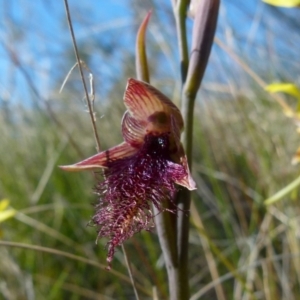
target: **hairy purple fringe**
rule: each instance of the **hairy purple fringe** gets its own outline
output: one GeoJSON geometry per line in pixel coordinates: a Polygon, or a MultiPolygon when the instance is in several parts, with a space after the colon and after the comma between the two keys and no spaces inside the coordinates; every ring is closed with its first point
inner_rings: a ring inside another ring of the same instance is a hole
{"type": "MultiPolygon", "coordinates": [[[[173,201],[176,190],[174,180],[182,178],[187,175],[185,169],[179,165],[174,166],[171,162],[169,136],[168,134],[157,135],[147,134],[143,145],[136,154],[125,158],[108,162],[103,181],[99,182],[96,187],[96,193],[100,196],[100,200],[96,207],[96,214],[91,221],[99,228],[98,237],[105,237],[109,239],[107,260],[109,267],[114,255],[115,247],[120,245],[126,240],[141,230],[149,230],[154,227],[153,216],[151,208],[151,203],[161,212],[163,211],[162,204],[163,200],[173,201]]],[[[174,212],[176,211],[176,207],[174,207],[174,212]]]]}

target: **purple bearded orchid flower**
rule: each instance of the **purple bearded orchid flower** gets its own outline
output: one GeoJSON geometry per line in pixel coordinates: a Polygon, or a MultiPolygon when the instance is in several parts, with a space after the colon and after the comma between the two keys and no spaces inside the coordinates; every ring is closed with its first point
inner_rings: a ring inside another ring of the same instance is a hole
{"type": "Polygon", "coordinates": [[[176,184],[191,190],[196,188],[188,167],[187,159],[180,141],[180,134],[183,128],[183,120],[179,109],[164,95],[149,84],[130,78],[128,82],[124,97],[124,102],[127,109],[122,119],[122,131],[124,142],[118,145],[73,165],[61,166],[62,170],[73,171],[104,169],[104,179],[97,184],[96,192],[99,196],[99,202],[96,206],[96,213],[92,219],[93,223],[99,228],[98,237],[105,237],[109,239],[107,260],[109,267],[113,258],[115,247],[120,245],[126,240],[143,229],[150,230],[154,225],[151,203],[161,212],[163,211],[162,201],[173,201],[176,190],[176,184]]]}

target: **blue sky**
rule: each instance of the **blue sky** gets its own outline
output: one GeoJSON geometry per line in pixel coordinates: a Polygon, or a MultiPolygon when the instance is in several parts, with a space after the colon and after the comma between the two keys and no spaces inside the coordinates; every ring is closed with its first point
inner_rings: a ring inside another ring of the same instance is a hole
{"type": "MultiPolygon", "coordinates": [[[[67,73],[72,64],[73,59],[67,49],[72,44],[65,17],[64,4],[62,0],[51,1],[41,0],[30,1],[26,0],[0,0],[1,9],[0,14],[0,100],[18,103],[26,103],[33,97],[28,87],[28,81],[24,79],[24,72],[31,78],[32,82],[43,98],[48,99],[60,86],[63,74],[67,73]],[[12,62],[12,58],[9,52],[17,57],[22,66],[22,70],[12,62]]],[[[217,36],[231,46],[233,50],[250,62],[259,71],[269,71],[274,79],[282,77],[290,79],[299,84],[300,22],[300,9],[275,9],[257,0],[240,1],[236,0],[223,0],[220,12],[217,36]],[[293,25],[298,23],[298,31],[293,25]]],[[[95,2],[91,0],[81,1],[69,0],[69,4],[79,47],[85,51],[93,51],[91,64],[94,75],[101,82],[102,90],[109,85],[109,80],[117,76],[123,57],[122,46],[134,53],[134,40],[136,27],[138,22],[126,0],[102,1],[95,2]]],[[[161,24],[155,23],[155,17],[150,25],[149,36],[161,46],[163,63],[161,70],[163,76],[168,73],[175,73],[178,69],[175,29],[170,21],[170,0],[161,1],[162,5],[156,7],[154,14],[164,20],[161,24]],[[169,43],[165,48],[159,43],[164,39],[169,43]]],[[[232,63],[224,53],[215,47],[213,53],[219,57],[212,58],[212,63],[218,61],[226,67],[232,63]]],[[[217,76],[223,72],[216,72],[210,68],[206,77],[206,81],[216,81],[224,79],[224,75],[217,76]]],[[[190,30],[193,22],[188,20],[190,30]]],[[[179,78],[179,73],[171,76],[179,78]]]]}

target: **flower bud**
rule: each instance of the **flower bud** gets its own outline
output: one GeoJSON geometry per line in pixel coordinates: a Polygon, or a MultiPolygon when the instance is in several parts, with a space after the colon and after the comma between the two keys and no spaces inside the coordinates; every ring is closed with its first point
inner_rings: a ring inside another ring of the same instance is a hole
{"type": "Polygon", "coordinates": [[[202,0],[194,3],[195,19],[193,28],[192,43],[192,48],[188,70],[187,78],[184,89],[185,93],[195,96],[198,90],[202,80],[210,53],[216,28],[220,0],[202,0]]]}

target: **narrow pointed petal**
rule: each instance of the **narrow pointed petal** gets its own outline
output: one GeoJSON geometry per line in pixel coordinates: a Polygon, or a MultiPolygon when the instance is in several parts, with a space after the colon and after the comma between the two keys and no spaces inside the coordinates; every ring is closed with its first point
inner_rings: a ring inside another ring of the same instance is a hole
{"type": "Polygon", "coordinates": [[[60,166],[60,168],[66,171],[74,171],[90,170],[100,168],[106,168],[108,162],[110,162],[117,159],[121,159],[127,157],[136,153],[137,149],[125,142],[122,143],[105,151],[99,153],[78,163],[72,165],[64,166],[60,166]]]}
{"type": "Polygon", "coordinates": [[[175,177],[174,180],[176,184],[183,186],[190,190],[194,190],[197,189],[195,182],[193,179],[189,169],[189,167],[186,155],[182,144],[180,143],[179,147],[176,153],[175,153],[171,155],[173,162],[170,163],[170,169],[174,169],[174,173],[175,177]],[[182,176],[177,176],[176,178],[176,174],[180,174],[181,171],[182,176]]]}
{"type": "Polygon", "coordinates": [[[181,163],[187,174],[183,179],[176,182],[176,183],[185,187],[190,190],[194,190],[197,189],[196,184],[191,175],[188,164],[187,157],[185,156],[181,158],[181,163]]]}
{"type": "Polygon", "coordinates": [[[202,81],[211,50],[216,29],[217,23],[218,13],[220,4],[220,0],[207,0],[203,1],[198,1],[195,8],[195,22],[193,28],[191,54],[188,70],[187,76],[184,88],[185,94],[190,95],[196,96],[198,90],[202,81]]]}
{"type": "Polygon", "coordinates": [[[168,163],[169,167],[169,171],[171,174],[175,183],[181,186],[185,187],[189,190],[193,190],[197,189],[196,186],[195,182],[192,177],[189,169],[186,156],[185,155],[182,159],[181,164],[174,163],[169,161],[168,163]]]}
{"type": "Polygon", "coordinates": [[[148,131],[156,130],[160,133],[170,130],[170,116],[173,115],[181,131],[183,127],[183,120],[181,114],[179,110],[166,96],[156,89],[147,83],[130,78],[128,81],[127,86],[124,97],[124,102],[128,110],[132,117],[139,120],[148,121],[149,125],[148,131]]]}

